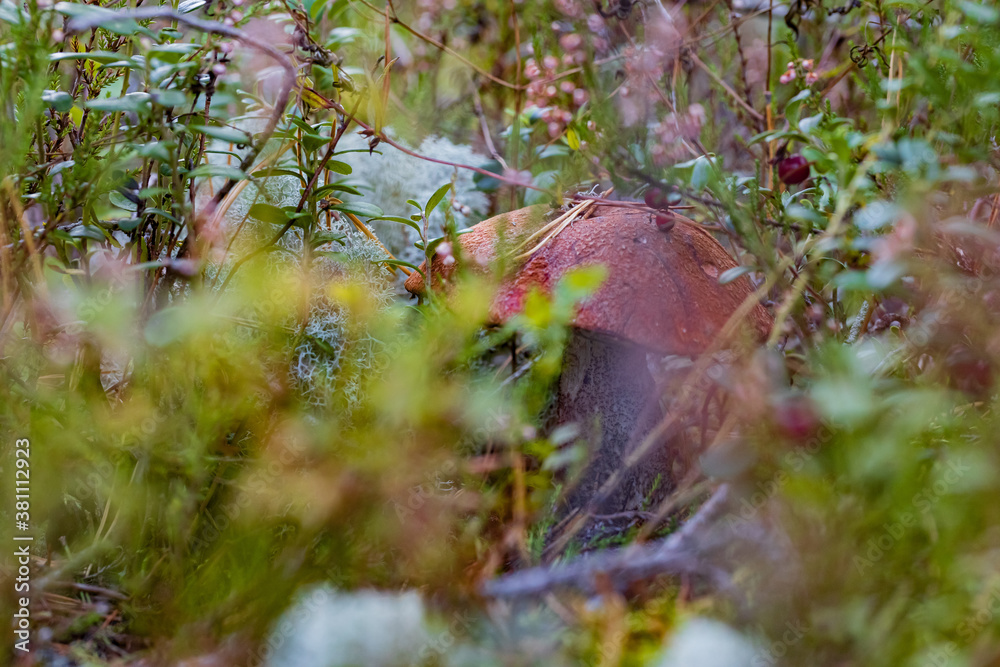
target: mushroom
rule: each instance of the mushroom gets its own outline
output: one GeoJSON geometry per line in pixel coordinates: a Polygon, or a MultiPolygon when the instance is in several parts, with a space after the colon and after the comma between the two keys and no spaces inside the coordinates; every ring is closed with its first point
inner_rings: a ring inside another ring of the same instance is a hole
{"type": "MultiPolygon", "coordinates": [[[[533,285],[548,293],[565,272],[580,265],[604,264],[608,277],[597,292],[579,305],[566,351],[550,425],[576,423],[585,426],[581,438],[590,448],[590,461],[566,499],[565,511],[585,507],[603,483],[662,418],[662,408],[647,358],[649,354],[695,356],[707,351],[734,312],[754,289],[745,275],[722,286],[717,278],[738,264],[704,228],[678,214],[672,231],[661,232],[649,210],[616,206],[596,206],[591,217],[573,221],[537,251],[500,285],[490,309],[491,323],[500,324],[521,311],[525,297],[533,285]]],[[[596,512],[606,514],[639,510],[655,488],[654,501],[665,496],[675,486],[674,466],[682,447],[680,442],[659,442],[648,455],[627,473],[614,492],[597,504],[596,512]]],[[[530,207],[483,221],[461,236],[463,261],[483,268],[497,257],[501,234],[506,239],[522,238],[545,213],[544,207],[530,207]]],[[[759,339],[770,331],[771,316],[757,303],[743,324],[759,339]]],[[[431,274],[435,287],[456,269],[435,256],[431,274]]],[[[424,276],[415,271],[404,284],[407,290],[418,295],[424,292],[424,276]]]]}

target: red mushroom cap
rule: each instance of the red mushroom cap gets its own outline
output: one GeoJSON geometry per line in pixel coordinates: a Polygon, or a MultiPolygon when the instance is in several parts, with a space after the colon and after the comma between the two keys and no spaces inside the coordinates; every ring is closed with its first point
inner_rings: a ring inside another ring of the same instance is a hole
{"type": "MultiPolygon", "coordinates": [[[[515,273],[501,284],[490,310],[493,323],[502,323],[522,310],[525,297],[533,285],[549,294],[560,277],[574,267],[603,263],[609,274],[597,293],[580,304],[573,324],[579,328],[612,334],[665,354],[696,355],[710,347],[732,314],[754,290],[746,275],[723,286],[717,281],[721,273],[738,265],[721,245],[703,228],[683,216],[675,215],[677,223],[669,235],[658,230],[652,213],[622,207],[598,206],[591,217],[573,222],[534,254],[515,273]]],[[[536,206],[485,220],[460,237],[465,260],[485,266],[495,259],[500,229],[509,238],[520,237],[543,212],[536,206]]],[[[748,327],[758,339],[767,336],[773,320],[764,308],[756,303],[747,316],[748,327]]],[[[418,294],[423,292],[423,277],[415,271],[405,283],[406,290],[418,294]]],[[[454,270],[436,258],[432,265],[435,284],[454,270]]]]}

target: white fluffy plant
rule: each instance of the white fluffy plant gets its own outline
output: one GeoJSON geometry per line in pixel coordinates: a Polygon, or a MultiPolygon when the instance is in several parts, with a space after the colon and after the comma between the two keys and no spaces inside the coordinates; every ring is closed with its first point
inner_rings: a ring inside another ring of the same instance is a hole
{"type": "MultiPolygon", "coordinates": [[[[412,199],[424,204],[445,182],[454,181],[454,203],[452,211],[458,228],[467,227],[483,219],[489,210],[489,199],[485,193],[476,189],[472,172],[414,157],[383,143],[369,156],[367,141],[356,134],[344,136],[340,145],[341,150],[360,151],[347,153],[337,158],[352,166],[350,182],[366,194],[365,199],[380,207],[386,215],[407,217],[416,211],[406,200],[412,199]]],[[[420,240],[415,230],[399,223],[376,221],[372,226],[375,233],[391,252],[403,261],[418,264],[423,260],[423,252],[413,244],[420,240]]],[[[488,159],[468,146],[452,143],[447,138],[429,137],[414,152],[451,163],[477,165],[485,163],[488,159]]],[[[431,239],[444,235],[445,214],[442,206],[430,215],[428,235],[431,239]]]]}
{"type": "MultiPolygon", "coordinates": [[[[345,218],[321,215],[317,225],[343,240],[318,246],[308,265],[308,274],[301,276],[311,288],[306,315],[288,320],[291,379],[307,401],[318,409],[331,407],[336,395],[344,408],[357,404],[357,375],[368,371],[379,352],[371,340],[351,341],[341,310],[329,297],[329,286],[333,281],[349,279],[366,283],[371,297],[381,308],[390,306],[400,284],[380,261],[386,259],[385,250],[358,230],[345,218]],[[341,363],[347,346],[351,346],[351,364],[341,363]]],[[[352,165],[348,183],[366,195],[360,200],[378,207],[388,216],[409,216],[416,211],[406,200],[425,202],[444,184],[453,181],[455,195],[452,213],[460,229],[479,220],[488,212],[488,196],[476,189],[470,172],[416,158],[385,144],[369,155],[366,139],[349,133],[342,138],[336,160],[352,165]]],[[[266,244],[279,228],[250,215],[253,204],[263,202],[277,207],[296,206],[301,195],[301,183],[296,177],[281,175],[259,180],[245,188],[228,209],[225,220],[230,246],[217,270],[223,280],[238,259],[266,244]]],[[[303,271],[303,230],[292,226],[272,251],[253,261],[254,269],[274,276],[274,285],[290,284],[280,278],[290,272],[303,271]]],[[[386,248],[401,260],[417,265],[423,260],[423,251],[413,245],[421,239],[415,229],[395,222],[375,221],[371,226],[386,248]]],[[[479,164],[486,160],[467,146],[456,145],[444,138],[428,138],[415,152],[454,163],[479,164]]],[[[440,206],[429,218],[428,237],[433,239],[444,234],[445,210],[440,206]]],[[[250,318],[261,304],[250,304],[250,318]]],[[[359,198],[349,195],[340,195],[346,200],[359,198]]]]}

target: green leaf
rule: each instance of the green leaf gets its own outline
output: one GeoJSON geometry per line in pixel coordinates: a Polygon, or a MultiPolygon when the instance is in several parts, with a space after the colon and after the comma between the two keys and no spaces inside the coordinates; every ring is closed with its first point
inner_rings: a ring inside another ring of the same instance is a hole
{"type": "Polygon", "coordinates": [[[562,310],[570,308],[582,300],[597,292],[601,285],[607,277],[608,273],[607,267],[601,264],[581,266],[573,268],[561,277],[555,287],[555,300],[562,310]]]}
{"type": "Polygon", "coordinates": [[[192,53],[203,47],[197,43],[185,42],[179,42],[177,43],[153,45],[147,52],[148,57],[155,58],[168,63],[176,63],[180,61],[183,56],[192,53]]]}
{"type": "Polygon", "coordinates": [[[566,140],[568,145],[572,150],[577,151],[580,149],[581,143],[579,137],[575,131],[571,128],[566,131],[566,140]]]}
{"type": "Polygon", "coordinates": [[[151,94],[154,103],[164,107],[179,107],[188,104],[188,98],[186,94],[181,91],[175,90],[153,90],[151,94]]]}
{"type": "Polygon", "coordinates": [[[292,117],[288,119],[292,124],[301,129],[305,132],[313,132],[314,130],[313,126],[304,121],[302,118],[296,117],[292,117]]]}
{"type": "Polygon", "coordinates": [[[250,178],[245,172],[235,167],[223,165],[202,165],[187,173],[187,178],[206,177],[213,177],[217,176],[235,180],[246,180],[250,178]]]}
{"type": "Polygon", "coordinates": [[[419,267],[411,263],[396,259],[385,259],[378,262],[379,263],[388,266],[400,266],[409,268],[415,271],[420,272],[419,267]]]}
{"type": "Polygon", "coordinates": [[[293,206],[283,207],[294,226],[307,230],[312,226],[315,220],[311,212],[307,211],[303,211],[295,212],[294,207],[293,206]]]}
{"type": "MultiPolygon", "coordinates": [[[[221,149],[214,149],[206,148],[205,153],[207,154],[220,155],[224,155],[232,157],[242,161],[242,157],[239,152],[221,149]]],[[[261,175],[265,173],[265,170],[261,170],[253,173],[253,176],[261,175]]]]}
{"type": "Polygon", "coordinates": [[[29,15],[19,6],[20,3],[0,1],[0,21],[13,25],[21,25],[29,15]]]}
{"type": "Polygon", "coordinates": [[[786,217],[794,221],[800,221],[809,222],[815,224],[825,224],[826,218],[814,210],[800,204],[790,204],[785,211],[786,217]]]}
{"type": "Polygon", "coordinates": [[[74,101],[73,97],[66,92],[53,90],[45,90],[42,95],[42,101],[58,112],[67,112],[72,108],[74,101]]]}
{"type": "Polygon", "coordinates": [[[339,174],[344,175],[351,175],[353,170],[349,164],[334,160],[332,160],[327,163],[326,168],[339,174]]]}
{"type": "Polygon", "coordinates": [[[696,191],[700,191],[708,184],[712,169],[710,161],[707,157],[703,156],[695,160],[690,181],[691,188],[696,191]]]}
{"type": "Polygon", "coordinates": [[[441,187],[431,195],[424,209],[424,213],[429,216],[441,202],[446,194],[451,188],[452,184],[449,182],[441,187]]]}
{"type": "Polygon", "coordinates": [[[106,240],[106,234],[98,227],[86,224],[75,227],[69,231],[70,236],[74,238],[86,238],[97,241],[102,242],[106,240]]]}
{"type": "Polygon", "coordinates": [[[342,26],[333,28],[329,33],[328,37],[327,46],[334,50],[338,47],[352,43],[362,34],[360,28],[342,26]]]}
{"type": "Polygon", "coordinates": [[[170,155],[168,146],[163,142],[155,141],[142,144],[135,144],[131,145],[132,149],[141,157],[149,158],[157,160],[161,162],[166,162],[170,160],[170,155]]]}
{"type": "Polygon", "coordinates": [[[328,356],[335,359],[338,355],[337,350],[328,342],[318,337],[311,334],[305,334],[304,337],[328,356]]]}
{"type": "Polygon", "coordinates": [[[805,143],[809,143],[809,138],[805,135],[799,132],[791,131],[766,131],[755,135],[748,140],[747,145],[750,146],[762,141],[778,141],[786,139],[798,141],[805,143]]]}
{"type": "Polygon", "coordinates": [[[109,194],[109,199],[113,205],[121,209],[131,212],[136,212],[138,209],[138,205],[117,191],[111,191],[109,194]]]}
{"type": "Polygon", "coordinates": [[[330,138],[319,134],[311,133],[303,133],[301,141],[301,145],[305,148],[306,151],[312,153],[329,144],[331,140],[330,138]]]}
{"type": "Polygon", "coordinates": [[[316,20],[326,7],[327,3],[327,0],[304,0],[304,3],[311,18],[316,20]]]}
{"type": "Polygon", "coordinates": [[[319,231],[313,235],[310,241],[311,248],[315,248],[325,244],[334,242],[346,245],[345,240],[347,236],[328,231],[319,231]]]}
{"type": "Polygon", "coordinates": [[[787,102],[785,106],[785,116],[788,120],[790,125],[794,126],[797,124],[798,118],[803,102],[811,96],[811,90],[807,88],[801,91],[787,102]]]}
{"type": "Polygon", "coordinates": [[[334,210],[351,213],[359,217],[374,218],[378,218],[383,216],[383,211],[377,206],[364,202],[343,202],[343,203],[330,207],[334,210]]]}
{"type": "Polygon", "coordinates": [[[855,213],[854,218],[855,225],[860,229],[867,231],[872,231],[880,229],[885,226],[896,221],[900,214],[900,210],[898,206],[887,201],[874,201],[869,204],[855,213]]]}
{"type": "Polygon", "coordinates": [[[406,218],[395,216],[380,216],[382,217],[372,218],[371,221],[376,221],[381,220],[400,223],[412,228],[417,231],[418,234],[422,234],[421,227],[415,222],[406,218]]]}
{"type": "Polygon", "coordinates": [[[747,274],[753,272],[752,268],[744,266],[737,266],[725,271],[719,276],[718,281],[719,285],[724,285],[730,283],[747,274]]]}
{"type": "MultiPolygon", "coordinates": [[[[501,182],[497,178],[490,177],[476,171],[473,175],[473,182],[478,190],[485,192],[495,192],[501,186],[501,182]]],[[[480,166],[483,170],[498,174],[502,173],[502,166],[494,160],[480,166]]],[[[539,156],[541,159],[547,157],[545,150],[539,156]]],[[[558,146],[561,150],[566,151],[565,147],[558,146]]],[[[554,144],[549,148],[554,148],[558,145],[554,144]]]]}
{"type": "Polygon", "coordinates": [[[823,118],[823,113],[821,112],[815,115],[805,118],[799,121],[798,126],[801,132],[806,135],[811,135],[819,126],[823,118]]]}
{"type": "Polygon", "coordinates": [[[233,128],[221,126],[191,125],[187,127],[192,131],[199,133],[218,140],[235,144],[248,144],[252,141],[250,136],[244,131],[233,128]]]}
{"type": "Polygon", "coordinates": [[[176,217],[164,210],[159,208],[152,207],[144,210],[144,214],[151,215],[156,215],[164,218],[172,222],[180,224],[180,220],[176,217]]]}
{"type": "Polygon", "coordinates": [[[281,208],[267,203],[256,203],[250,209],[248,215],[260,221],[278,225],[283,225],[287,224],[290,218],[289,214],[281,208]]]}
{"type": "Polygon", "coordinates": [[[117,228],[124,232],[130,232],[136,229],[142,221],[142,218],[129,218],[127,219],[116,220],[116,224],[117,228]]]}
{"type": "Polygon", "coordinates": [[[113,63],[119,63],[126,62],[124,56],[119,53],[107,51],[91,51],[89,52],[63,52],[52,54],[48,57],[51,62],[58,62],[64,60],[91,60],[105,65],[113,63]]]}
{"type": "Polygon", "coordinates": [[[283,175],[296,177],[305,185],[308,181],[301,172],[289,169],[275,168],[265,168],[254,173],[255,176],[268,178],[283,175]]]}
{"type": "Polygon", "coordinates": [[[115,34],[124,35],[131,35],[139,33],[155,38],[155,34],[148,29],[140,26],[134,19],[122,18],[114,11],[97,6],[79,3],[59,2],[54,6],[54,10],[71,18],[67,26],[69,33],[78,32],[83,21],[89,23],[95,21],[99,22],[99,27],[115,34]]]}
{"type": "Polygon", "coordinates": [[[959,0],[958,5],[969,18],[978,23],[985,24],[992,24],[997,23],[1000,18],[1000,12],[997,8],[984,3],[972,2],[968,0],[959,0]]]}
{"type": "Polygon", "coordinates": [[[191,311],[178,306],[171,306],[153,313],[148,320],[144,330],[144,337],[147,343],[156,347],[164,347],[197,331],[200,323],[197,319],[192,317],[191,311]]]}
{"type": "Polygon", "coordinates": [[[189,13],[201,8],[207,4],[207,0],[182,0],[177,7],[178,11],[182,13],[189,13]]]}
{"type": "MultiPolygon", "coordinates": [[[[539,147],[537,155],[539,159],[567,157],[571,154],[567,147],[556,143],[545,146],[539,147]]],[[[495,170],[488,167],[484,167],[491,171],[495,171],[495,173],[500,173],[499,169],[495,170]]],[[[493,162],[491,165],[495,164],[499,168],[499,163],[493,162]]],[[[484,178],[489,178],[480,174],[476,174],[484,178]]]]}
{"type": "MultiPolygon", "coordinates": [[[[433,239],[428,242],[425,254],[433,255],[441,244],[447,240],[448,236],[442,236],[433,239]]],[[[424,251],[424,249],[421,243],[415,244],[415,246],[424,251]]]]}
{"type": "Polygon", "coordinates": [[[331,192],[336,191],[348,193],[362,198],[365,194],[358,189],[345,183],[338,182],[325,185],[318,188],[314,191],[314,195],[320,198],[331,192]]]}
{"type": "Polygon", "coordinates": [[[137,113],[150,109],[151,97],[148,93],[137,92],[135,93],[130,93],[118,98],[104,99],[96,99],[90,100],[85,103],[85,107],[95,110],[109,112],[130,112],[137,113]]]}

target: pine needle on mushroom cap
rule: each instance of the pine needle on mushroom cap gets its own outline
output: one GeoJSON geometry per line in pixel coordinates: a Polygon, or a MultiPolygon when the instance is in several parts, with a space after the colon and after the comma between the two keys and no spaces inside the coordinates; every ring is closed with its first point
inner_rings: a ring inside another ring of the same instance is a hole
{"type": "MultiPolygon", "coordinates": [[[[678,224],[669,234],[657,230],[652,214],[639,209],[597,204],[591,217],[563,226],[499,287],[490,312],[493,323],[502,323],[522,310],[525,297],[533,286],[550,293],[561,276],[576,266],[602,264],[608,268],[608,277],[596,294],[580,305],[573,324],[578,327],[620,336],[650,349],[669,354],[695,355],[709,348],[730,317],[754,291],[746,275],[722,286],[717,278],[738,264],[709,233],[687,218],[677,215],[678,224]]],[[[531,207],[486,220],[461,237],[463,259],[471,266],[484,267],[497,260],[498,238],[516,236],[518,229],[539,212],[531,207]]],[[[762,306],[756,304],[749,313],[747,328],[756,337],[766,336],[771,326],[770,317],[762,306]]],[[[435,281],[448,278],[456,268],[435,260],[431,265],[435,281]]],[[[424,291],[423,275],[415,271],[404,286],[417,295],[424,291]]]]}

